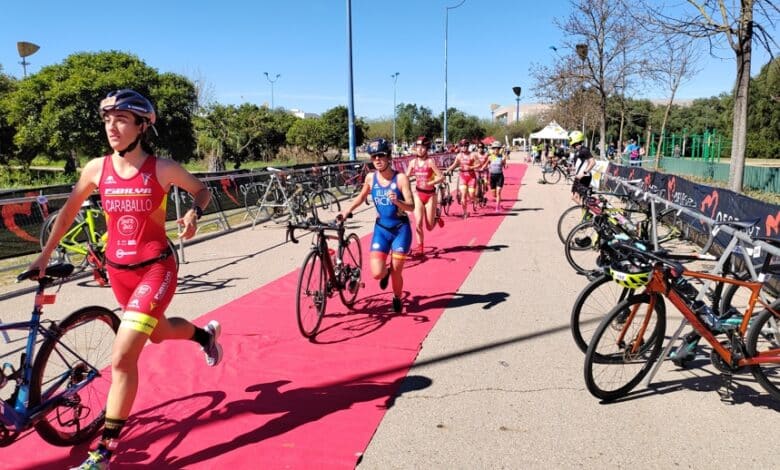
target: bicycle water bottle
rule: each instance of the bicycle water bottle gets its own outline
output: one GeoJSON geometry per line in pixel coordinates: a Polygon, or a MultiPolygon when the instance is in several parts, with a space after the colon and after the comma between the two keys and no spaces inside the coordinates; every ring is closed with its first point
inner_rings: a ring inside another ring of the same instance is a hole
{"type": "Polygon", "coordinates": [[[627,229],[632,232],[635,232],[637,228],[636,225],[627,218],[621,214],[619,213],[615,213],[615,217],[619,224],[624,226],[627,229]]]}
{"type": "Polygon", "coordinates": [[[692,309],[707,327],[709,329],[714,332],[720,331],[721,326],[720,318],[716,316],[712,309],[702,301],[698,300],[693,302],[692,309]]]}
{"type": "Polygon", "coordinates": [[[677,292],[685,297],[689,301],[694,299],[698,295],[698,290],[685,279],[683,277],[679,277],[674,282],[677,292]]]}

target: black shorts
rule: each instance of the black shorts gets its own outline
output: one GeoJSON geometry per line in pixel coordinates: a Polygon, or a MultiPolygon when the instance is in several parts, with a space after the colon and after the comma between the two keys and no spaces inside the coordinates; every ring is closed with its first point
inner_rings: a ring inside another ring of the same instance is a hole
{"type": "Polygon", "coordinates": [[[578,180],[575,179],[574,183],[573,183],[571,192],[574,194],[578,194],[582,196],[586,196],[592,179],[592,175],[587,175],[578,180]]]}
{"type": "Polygon", "coordinates": [[[499,173],[497,174],[490,174],[490,189],[495,189],[498,187],[503,187],[504,183],[504,175],[503,173],[499,173]]]}

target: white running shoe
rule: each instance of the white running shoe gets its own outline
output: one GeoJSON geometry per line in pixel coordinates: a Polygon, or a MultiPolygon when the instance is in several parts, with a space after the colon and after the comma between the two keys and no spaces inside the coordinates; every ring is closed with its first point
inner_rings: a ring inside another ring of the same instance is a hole
{"type": "Polygon", "coordinates": [[[221,333],[221,327],[218,321],[212,320],[206,325],[204,329],[210,336],[210,340],[208,346],[202,348],[206,357],[206,362],[209,367],[213,367],[219,364],[222,360],[223,352],[221,345],[217,341],[221,333]]]}

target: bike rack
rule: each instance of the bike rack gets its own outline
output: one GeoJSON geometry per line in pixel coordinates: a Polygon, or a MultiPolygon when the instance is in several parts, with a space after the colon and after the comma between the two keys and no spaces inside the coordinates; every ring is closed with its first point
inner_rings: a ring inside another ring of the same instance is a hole
{"type": "MultiPolygon", "coordinates": [[[[635,197],[641,196],[643,200],[651,202],[651,209],[655,207],[654,203],[659,203],[677,210],[678,215],[684,213],[690,217],[699,219],[702,223],[711,227],[711,233],[714,238],[720,230],[732,237],[729,243],[724,249],[724,253],[719,259],[716,265],[710,272],[716,274],[721,273],[726,260],[734,251],[738,251],[742,256],[748,271],[752,279],[759,279],[754,266],[750,259],[757,251],[746,249],[745,245],[751,246],[767,253],[780,257],[780,249],[760,240],[754,240],[743,232],[726,225],[715,226],[717,221],[700,213],[674,203],[635,185],[636,180],[629,181],[604,173],[605,177],[632,191],[635,197]],[[738,245],[743,248],[738,250],[738,245]]],[[[660,358],[653,367],[646,380],[646,385],[649,386],[655,376],[688,322],[684,317],[679,326],[670,339],[661,354],[660,358]]],[[[712,281],[706,281],[695,299],[702,300],[706,293],[712,281]]]]}

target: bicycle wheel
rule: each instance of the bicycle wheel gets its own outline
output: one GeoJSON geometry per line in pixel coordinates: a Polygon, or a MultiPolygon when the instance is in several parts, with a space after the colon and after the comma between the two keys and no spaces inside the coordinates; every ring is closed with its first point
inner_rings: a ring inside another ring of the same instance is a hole
{"type": "Polygon", "coordinates": [[[322,256],[317,250],[313,250],[306,256],[299,275],[296,296],[296,311],[298,326],[302,335],[307,338],[312,338],[318,330],[324,314],[328,296],[326,290],[327,274],[322,260],[322,256]]]}
{"type": "Polygon", "coordinates": [[[290,219],[290,214],[285,203],[286,199],[285,195],[281,189],[276,187],[264,194],[262,205],[268,212],[272,221],[278,224],[286,224],[290,219]]]}
{"type": "Polygon", "coordinates": [[[602,321],[594,334],[586,353],[584,368],[584,376],[587,388],[592,395],[604,401],[610,401],[625,396],[644,378],[661,352],[665,331],[665,305],[661,296],[655,293],[652,304],[650,294],[640,294],[629,298],[621,302],[612,309],[602,321]]]}
{"type": "Polygon", "coordinates": [[[599,255],[599,236],[593,221],[586,221],[576,226],[567,236],[564,249],[567,262],[580,274],[586,274],[590,271],[597,268],[597,259],[599,255]]]}
{"type": "Polygon", "coordinates": [[[177,274],[180,266],[180,261],[178,248],[178,244],[175,244],[171,239],[167,239],[167,242],[169,250],[171,250],[173,257],[175,259],[177,274]]]}
{"type": "Polygon", "coordinates": [[[246,209],[248,214],[255,222],[259,220],[267,220],[270,216],[270,211],[268,207],[263,204],[263,199],[266,189],[266,185],[261,183],[256,183],[249,187],[249,188],[244,196],[246,209]]]}
{"type": "Polygon", "coordinates": [[[549,184],[555,184],[559,182],[561,178],[561,171],[556,167],[554,167],[549,170],[543,171],[542,175],[545,182],[549,184]]]}
{"type": "Polygon", "coordinates": [[[343,282],[342,287],[339,291],[340,298],[345,306],[352,309],[362,283],[362,250],[359,237],[354,232],[345,238],[345,246],[342,253],[341,278],[343,282]]]}
{"type": "MultiPolygon", "coordinates": [[[[777,355],[780,351],[780,317],[765,309],[758,313],[751,321],[751,325],[748,330],[746,341],[747,352],[750,357],[754,357],[760,354],[777,355]]],[[[763,363],[750,366],[751,371],[757,382],[774,398],[780,401],[780,364],[774,363],[763,363]]],[[[775,311],[780,307],[780,303],[776,302],[771,306],[775,311]]]]}
{"type": "Polygon", "coordinates": [[[30,387],[29,406],[33,408],[54,399],[57,403],[47,414],[35,423],[35,429],[44,440],[53,445],[62,446],[74,445],[90,440],[102,426],[105,416],[105,405],[111,379],[110,370],[112,346],[120,321],[116,314],[103,307],[92,306],[83,308],[70,314],[52,330],[52,335],[44,340],[34,362],[30,387]]]}
{"type": "Polygon", "coordinates": [[[571,232],[571,230],[579,224],[588,220],[591,218],[591,213],[585,209],[580,205],[576,205],[566,209],[559,218],[557,226],[558,237],[562,243],[565,243],[567,235],[571,232]]]}
{"type": "Polygon", "coordinates": [[[592,281],[580,292],[572,308],[570,320],[570,327],[573,338],[578,348],[585,354],[591,339],[599,323],[613,307],[633,294],[634,290],[623,287],[612,280],[611,276],[603,274],[592,281]]]}
{"type": "MultiPolygon", "coordinates": [[[[74,265],[78,270],[82,270],[88,265],[87,252],[87,243],[88,239],[87,226],[81,213],[76,216],[73,224],[63,237],[63,239],[52,254],[52,259],[59,263],[65,263],[74,265]],[[68,249],[68,244],[74,246],[74,249],[68,249]]],[[[42,249],[45,246],[49,238],[51,230],[59,213],[59,211],[52,212],[43,224],[40,235],[40,243],[42,249]]]]}
{"type": "Polygon", "coordinates": [[[452,196],[449,190],[449,186],[450,185],[446,184],[441,186],[441,195],[439,199],[439,203],[445,215],[449,215],[450,207],[452,203],[452,196]]]}
{"type": "Polygon", "coordinates": [[[329,222],[335,220],[341,210],[339,199],[331,192],[326,190],[315,192],[310,198],[310,203],[313,209],[313,215],[316,220],[329,222]]]}

